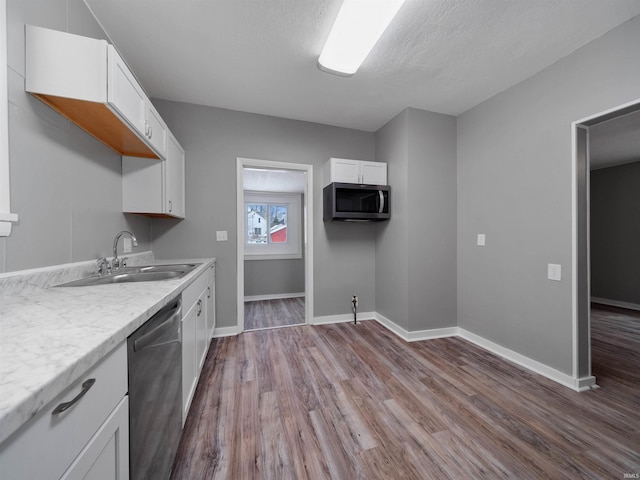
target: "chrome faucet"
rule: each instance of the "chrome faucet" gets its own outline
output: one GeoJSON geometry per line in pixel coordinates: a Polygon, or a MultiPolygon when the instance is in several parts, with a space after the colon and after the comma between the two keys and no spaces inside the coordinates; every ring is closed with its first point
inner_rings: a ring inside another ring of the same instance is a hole
{"type": "Polygon", "coordinates": [[[124,235],[128,235],[132,240],[133,246],[137,247],[138,246],[136,237],[129,231],[120,231],[115,237],[113,245],[113,258],[111,264],[113,270],[117,270],[122,266],[126,266],[126,257],[122,259],[118,259],[117,254],[117,247],[119,239],[124,235]]]}

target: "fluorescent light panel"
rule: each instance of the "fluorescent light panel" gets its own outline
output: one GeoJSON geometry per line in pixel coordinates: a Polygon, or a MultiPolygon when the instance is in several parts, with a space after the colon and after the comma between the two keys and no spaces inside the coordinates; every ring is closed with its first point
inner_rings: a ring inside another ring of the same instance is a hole
{"type": "Polygon", "coordinates": [[[340,75],[349,76],[355,73],[396,14],[405,0],[344,0],[318,61],[319,67],[323,70],[340,75]]]}

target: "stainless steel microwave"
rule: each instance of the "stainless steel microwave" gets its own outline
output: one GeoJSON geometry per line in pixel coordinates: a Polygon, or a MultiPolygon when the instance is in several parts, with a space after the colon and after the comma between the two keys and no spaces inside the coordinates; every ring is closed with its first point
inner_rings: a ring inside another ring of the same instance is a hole
{"type": "Polygon", "coordinates": [[[323,221],[383,221],[390,218],[389,185],[365,185],[345,183],[332,183],[323,188],[323,221]]]}

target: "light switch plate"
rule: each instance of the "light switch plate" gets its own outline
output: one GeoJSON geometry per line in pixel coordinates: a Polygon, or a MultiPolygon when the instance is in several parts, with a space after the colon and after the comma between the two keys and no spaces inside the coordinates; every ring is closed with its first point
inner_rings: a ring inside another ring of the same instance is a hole
{"type": "Polygon", "coordinates": [[[486,235],[484,234],[477,234],[477,246],[485,246],[486,244],[486,235]]]}
{"type": "Polygon", "coordinates": [[[227,241],[228,239],[227,231],[216,231],[216,237],[217,241],[227,241]]]}
{"type": "Polygon", "coordinates": [[[123,239],[123,252],[126,253],[131,253],[132,251],[132,242],[131,238],[126,237],[124,238],[123,239]]]}
{"type": "Polygon", "coordinates": [[[548,264],[548,279],[551,280],[557,281],[561,281],[561,269],[562,269],[560,264],[548,264]]]}

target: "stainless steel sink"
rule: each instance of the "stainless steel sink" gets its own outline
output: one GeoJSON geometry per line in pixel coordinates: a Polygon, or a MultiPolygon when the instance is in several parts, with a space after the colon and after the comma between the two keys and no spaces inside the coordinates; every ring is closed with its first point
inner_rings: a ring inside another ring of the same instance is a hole
{"type": "Polygon", "coordinates": [[[139,282],[155,281],[181,278],[201,264],[173,264],[169,265],[157,265],[124,267],[114,273],[106,275],[96,275],[82,279],[58,285],[58,287],[68,287],[91,286],[122,283],[139,282]]]}

